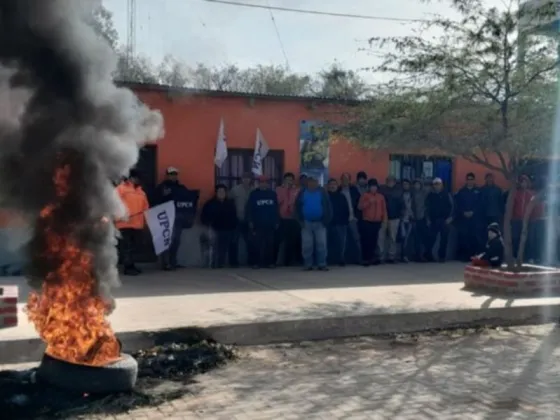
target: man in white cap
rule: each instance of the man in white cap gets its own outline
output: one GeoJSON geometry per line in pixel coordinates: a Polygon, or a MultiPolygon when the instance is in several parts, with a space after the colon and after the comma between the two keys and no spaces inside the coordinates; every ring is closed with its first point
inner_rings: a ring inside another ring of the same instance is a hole
{"type": "Polygon", "coordinates": [[[427,261],[434,261],[433,254],[433,248],[439,234],[439,240],[438,258],[439,262],[445,262],[447,252],[448,238],[450,227],[453,220],[454,205],[453,198],[450,193],[445,190],[441,178],[434,178],[432,182],[433,186],[433,191],[429,193],[426,199],[426,221],[429,231],[429,238],[427,241],[427,248],[425,257],[427,261]]]}
{"type": "Polygon", "coordinates": [[[179,172],[177,168],[173,167],[168,167],[166,171],[166,179],[156,188],[156,204],[161,204],[170,201],[174,201],[176,210],[175,222],[172,237],[172,242],[169,250],[162,254],[162,261],[163,269],[167,271],[172,270],[179,267],[177,260],[177,254],[180,246],[182,233],[183,229],[191,228],[194,222],[199,196],[199,192],[195,190],[190,190],[179,181],[179,172]]]}

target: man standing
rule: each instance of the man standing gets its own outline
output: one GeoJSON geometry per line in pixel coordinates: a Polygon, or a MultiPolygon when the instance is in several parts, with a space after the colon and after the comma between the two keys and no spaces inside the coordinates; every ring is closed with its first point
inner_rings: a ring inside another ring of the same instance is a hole
{"type": "Polygon", "coordinates": [[[279,204],[280,220],[280,226],[276,236],[276,240],[275,249],[277,258],[283,243],[284,257],[284,265],[289,266],[298,261],[301,255],[301,247],[300,228],[298,223],[295,219],[295,203],[299,190],[294,184],[295,178],[293,173],[286,173],[283,178],[283,184],[276,188],[276,192],[279,204]]]}
{"type": "Polygon", "coordinates": [[[409,262],[409,239],[411,235],[414,218],[413,199],[413,194],[411,190],[411,181],[405,178],[402,182],[402,191],[403,213],[399,230],[399,234],[401,238],[401,260],[404,262],[409,262]]]}
{"type": "Polygon", "coordinates": [[[275,233],[279,225],[280,220],[278,202],[276,192],[270,189],[268,180],[264,175],[258,178],[259,183],[258,188],[251,191],[248,199],[246,211],[246,217],[252,238],[253,242],[251,249],[254,254],[251,258],[254,268],[267,267],[274,268],[275,264],[274,257],[274,253],[275,233]]]}
{"type": "Polygon", "coordinates": [[[396,263],[397,247],[397,238],[401,217],[403,214],[403,203],[402,190],[396,184],[396,180],[394,176],[389,176],[386,180],[386,185],[382,187],[380,192],[384,196],[386,204],[388,222],[381,227],[378,244],[379,252],[379,258],[381,262],[396,263]]]}
{"type": "Polygon", "coordinates": [[[369,191],[368,183],[368,180],[366,172],[362,171],[361,171],[357,173],[356,178],[356,186],[360,194],[362,194],[369,191]]]}
{"type": "Polygon", "coordinates": [[[231,266],[231,255],[228,255],[237,224],[237,218],[235,204],[232,200],[227,197],[227,189],[225,185],[220,184],[215,187],[215,196],[205,203],[202,209],[201,216],[201,223],[212,231],[212,236],[214,239],[214,252],[212,256],[211,266],[214,268],[223,268],[228,258],[231,266]]]}
{"type": "Polygon", "coordinates": [[[351,240],[355,246],[353,248],[357,253],[356,263],[362,263],[362,250],[361,241],[358,224],[361,219],[361,212],[358,208],[359,199],[361,194],[357,187],[351,184],[351,177],[349,173],[344,173],[341,177],[341,182],[340,191],[346,199],[349,210],[349,220],[347,228],[351,240]]]}
{"type": "Polygon", "coordinates": [[[175,220],[170,249],[162,254],[162,261],[163,269],[167,271],[180,267],[177,262],[177,254],[180,247],[182,233],[183,229],[190,229],[193,225],[196,214],[199,195],[198,191],[189,190],[187,187],[180,183],[178,177],[179,173],[177,169],[173,167],[169,167],[166,171],[166,178],[156,189],[156,204],[161,204],[170,201],[174,201],[176,210],[175,220]]]}
{"type": "Polygon", "coordinates": [[[251,267],[254,263],[251,259],[254,253],[249,249],[252,245],[252,241],[249,240],[249,230],[245,215],[245,211],[250,193],[253,189],[251,173],[244,173],[241,180],[241,183],[232,188],[229,197],[235,202],[236,212],[238,222],[236,230],[232,239],[229,254],[230,263],[233,267],[237,267],[239,264],[239,252],[238,252],[240,240],[242,238],[244,242],[247,253],[247,262],[251,267]]]}
{"type": "Polygon", "coordinates": [[[455,209],[456,213],[455,218],[458,230],[458,258],[465,262],[469,262],[473,256],[478,254],[481,248],[478,242],[479,238],[480,208],[480,203],[479,201],[480,193],[475,184],[475,175],[469,172],[466,176],[466,185],[458,191],[455,196],[455,209]]]}
{"type": "Polygon", "coordinates": [[[445,262],[446,258],[449,232],[450,226],[453,220],[454,206],[453,198],[450,193],[444,190],[443,183],[440,178],[433,178],[433,191],[429,193],[426,199],[426,222],[429,229],[429,239],[427,245],[426,253],[425,257],[427,261],[434,262],[433,253],[433,248],[439,235],[439,241],[438,258],[439,262],[445,262]]]}
{"type": "Polygon", "coordinates": [[[375,265],[379,264],[379,260],[376,256],[376,250],[380,229],[387,224],[387,210],[385,198],[378,190],[378,183],[376,179],[370,179],[368,183],[369,191],[361,195],[359,205],[360,210],[362,211],[363,219],[362,221],[364,233],[363,242],[363,265],[368,267],[371,263],[375,265]]]}
{"type": "Polygon", "coordinates": [[[304,270],[309,271],[313,270],[314,257],[318,269],[322,271],[328,271],[327,264],[327,227],[331,220],[332,216],[332,210],[329,198],[327,192],[319,186],[316,178],[309,176],[307,182],[307,187],[299,192],[296,202],[296,216],[301,225],[302,231],[302,251],[304,262],[304,270]]]}
{"type": "Polygon", "coordinates": [[[422,181],[417,179],[413,184],[412,200],[413,218],[413,229],[412,233],[414,238],[415,258],[416,261],[420,262],[424,261],[424,256],[427,250],[429,240],[429,234],[425,216],[427,192],[422,181]]]}
{"type": "Polygon", "coordinates": [[[350,207],[345,197],[341,192],[335,179],[330,179],[328,185],[328,192],[333,214],[331,222],[329,225],[327,235],[328,251],[328,255],[333,263],[341,266],[345,266],[346,239],[347,235],[349,220],[349,211],[350,207]]]}
{"type": "Polygon", "coordinates": [[[149,207],[148,201],[145,193],[140,184],[139,176],[137,170],[131,170],[128,178],[117,187],[117,192],[126,208],[127,214],[125,218],[117,220],[115,224],[120,233],[119,247],[120,253],[120,259],[124,267],[124,274],[136,276],[142,272],[135,264],[134,257],[134,253],[142,241],[142,233],[145,226],[145,218],[144,213],[149,207]]]}

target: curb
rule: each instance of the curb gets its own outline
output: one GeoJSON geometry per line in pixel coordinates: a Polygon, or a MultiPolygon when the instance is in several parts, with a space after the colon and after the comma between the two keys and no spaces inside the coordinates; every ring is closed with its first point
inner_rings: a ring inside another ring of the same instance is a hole
{"type": "MultiPolygon", "coordinates": [[[[383,314],[283,321],[179,328],[153,331],[138,331],[119,333],[118,338],[122,341],[124,351],[129,353],[171,341],[180,341],[185,337],[192,337],[193,331],[204,336],[210,337],[223,344],[233,344],[241,346],[262,345],[278,343],[333,339],[360,336],[370,336],[419,332],[431,330],[484,326],[492,327],[507,326],[534,325],[555,322],[560,318],[560,305],[535,305],[531,306],[479,309],[471,309],[413,313],[383,314]]],[[[44,345],[39,338],[29,339],[0,341],[0,364],[26,363],[40,361],[44,351],[44,345]]]]}

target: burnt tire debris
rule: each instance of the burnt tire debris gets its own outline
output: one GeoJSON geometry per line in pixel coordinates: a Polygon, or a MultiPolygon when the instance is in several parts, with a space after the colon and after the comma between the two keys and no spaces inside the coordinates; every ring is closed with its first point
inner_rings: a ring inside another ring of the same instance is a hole
{"type": "MultiPolygon", "coordinates": [[[[20,371],[0,371],[0,412],[3,418],[14,420],[45,419],[73,419],[86,415],[96,415],[124,413],[139,407],[156,406],[168,401],[180,398],[192,392],[190,385],[195,383],[195,375],[205,373],[237,358],[237,353],[234,347],[220,344],[208,339],[202,341],[170,342],[134,353],[130,359],[123,359],[122,364],[113,365],[107,377],[114,374],[124,381],[131,374],[130,365],[137,363],[138,367],[136,387],[131,392],[117,392],[87,393],[66,389],[73,375],[88,367],[80,366],[68,373],[56,384],[43,380],[39,369],[20,371]]],[[[61,370],[62,363],[49,365],[61,370]]]]}

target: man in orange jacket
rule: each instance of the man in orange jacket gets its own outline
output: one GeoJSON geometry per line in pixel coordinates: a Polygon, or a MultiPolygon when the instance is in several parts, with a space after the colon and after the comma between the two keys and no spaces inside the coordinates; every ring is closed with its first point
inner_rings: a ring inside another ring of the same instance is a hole
{"type": "Polygon", "coordinates": [[[121,220],[116,220],[116,226],[120,232],[119,249],[121,261],[124,267],[124,275],[137,275],[141,273],[134,263],[134,252],[142,239],[142,233],[145,226],[145,218],[144,213],[149,207],[147,197],[140,184],[138,173],[136,170],[131,170],[128,178],[117,187],[117,191],[127,210],[127,216],[121,220]]]}

